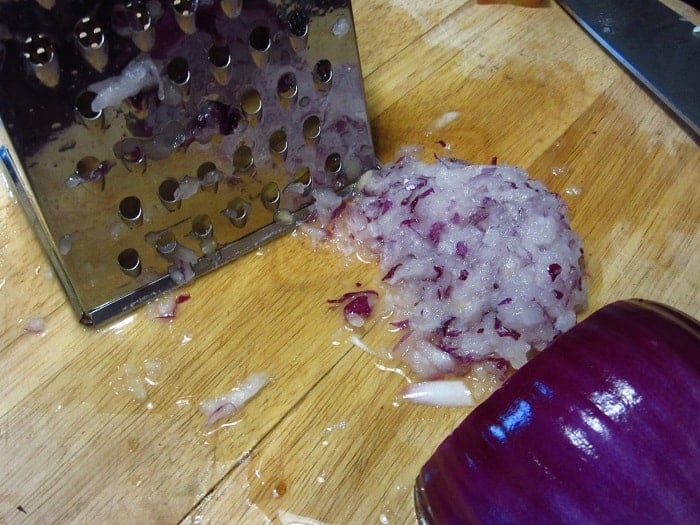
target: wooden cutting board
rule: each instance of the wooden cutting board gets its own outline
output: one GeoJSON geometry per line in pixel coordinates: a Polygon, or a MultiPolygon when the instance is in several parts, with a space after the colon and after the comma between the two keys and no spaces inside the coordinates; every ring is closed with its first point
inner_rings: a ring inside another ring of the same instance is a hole
{"type": "MultiPolygon", "coordinates": [[[[83,328],[77,321],[12,191],[0,190],[0,323],[0,523],[279,523],[291,514],[330,523],[413,523],[412,486],[420,466],[468,410],[416,407],[397,401],[405,380],[396,363],[382,361],[352,345],[339,317],[325,302],[373,279],[373,265],[350,262],[326,249],[314,252],[302,237],[286,236],[184,288],[191,296],[172,321],[153,320],[145,308],[101,330],[83,328]],[[213,430],[205,431],[197,406],[201,400],[226,391],[254,371],[267,371],[274,380],[239,414],[213,430]],[[46,334],[23,334],[23,326],[31,316],[46,319],[46,334]],[[146,400],[135,400],[133,385],[145,387],[146,400]],[[153,386],[143,381],[149,368],[153,386]]],[[[451,0],[428,2],[356,0],[353,6],[377,155],[389,162],[403,145],[422,145],[425,152],[487,163],[496,155],[500,162],[521,166],[563,196],[586,249],[590,295],[588,312],[616,299],[640,297],[662,301],[700,318],[700,247],[700,151],[697,144],[555,5],[534,9],[451,0]]],[[[376,325],[361,336],[370,346],[383,344],[386,328],[376,325]]]]}

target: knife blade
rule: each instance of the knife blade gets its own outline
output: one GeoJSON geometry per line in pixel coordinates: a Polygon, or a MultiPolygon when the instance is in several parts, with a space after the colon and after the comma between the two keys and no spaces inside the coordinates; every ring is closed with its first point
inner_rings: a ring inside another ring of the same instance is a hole
{"type": "Polygon", "coordinates": [[[694,33],[694,25],[657,0],[557,0],[567,13],[587,31],[594,39],[678,117],[697,138],[700,134],[700,34],[694,33]]]}

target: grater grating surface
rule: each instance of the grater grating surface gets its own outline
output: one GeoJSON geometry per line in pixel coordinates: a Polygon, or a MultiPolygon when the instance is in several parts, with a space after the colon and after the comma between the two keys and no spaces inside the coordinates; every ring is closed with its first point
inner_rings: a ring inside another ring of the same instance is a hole
{"type": "Polygon", "coordinates": [[[103,2],[38,0],[0,3],[0,116],[10,143],[0,149],[0,156],[73,305],[84,324],[98,324],[232,260],[293,227],[312,213],[314,188],[328,188],[340,193],[376,164],[366,110],[350,0],[232,0],[103,2]]]}

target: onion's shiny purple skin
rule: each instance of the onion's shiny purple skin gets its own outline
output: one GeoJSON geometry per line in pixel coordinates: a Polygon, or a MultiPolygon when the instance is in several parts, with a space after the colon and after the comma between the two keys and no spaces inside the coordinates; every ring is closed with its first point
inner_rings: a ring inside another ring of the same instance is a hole
{"type": "Polygon", "coordinates": [[[517,372],[501,388],[475,409],[440,446],[420,471],[414,494],[419,522],[430,524],[657,524],[700,523],[700,326],[697,321],[668,307],[647,301],[631,300],[609,304],[561,336],[517,372]]]}

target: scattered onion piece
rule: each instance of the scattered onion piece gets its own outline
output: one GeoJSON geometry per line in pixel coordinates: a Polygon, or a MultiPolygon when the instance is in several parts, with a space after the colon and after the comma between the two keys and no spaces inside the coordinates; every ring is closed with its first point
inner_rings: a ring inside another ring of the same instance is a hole
{"type": "Polygon", "coordinates": [[[235,386],[232,390],[227,393],[210,398],[201,402],[199,408],[200,412],[208,418],[203,426],[208,427],[212,425],[217,421],[230,415],[237,411],[249,400],[253,397],[265,386],[269,383],[270,377],[267,373],[259,372],[251,375],[235,386]]]}
{"type": "Polygon", "coordinates": [[[176,295],[172,293],[167,293],[162,295],[149,303],[147,310],[151,319],[172,320],[176,317],[178,308],[179,305],[190,300],[191,295],[187,292],[176,295]]]}
{"type": "Polygon", "coordinates": [[[146,55],[140,55],[126,65],[120,74],[95,83],[89,86],[89,90],[97,94],[92,103],[92,110],[98,112],[109,106],[118,106],[121,102],[129,97],[137,95],[142,91],[154,87],[158,88],[158,95],[161,101],[164,97],[164,87],[160,76],[159,65],[146,55]]]}
{"type": "Polygon", "coordinates": [[[61,236],[59,240],[58,246],[59,252],[63,255],[67,255],[71,251],[72,247],[73,239],[71,234],[66,234],[61,236]]]}
{"type": "Polygon", "coordinates": [[[178,187],[175,191],[174,197],[177,199],[184,200],[196,195],[200,188],[200,183],[199,179],[190,176],[186,176],[178,181],[178,187]]]}
{"type": "Polygon", "coordinates": [[[192,281],[196,275],[194,268],[199,259],[196,253],[192,250],[178,243],[174,251],[172,258],[172,263],[168,268],[168,272],[175,284],[180,285],[192,281]]]}
{"type": "Polygon", "coordinates": [[[180,293],[175,299],[175,301],[177,305],[181,304],[190,300],[191,296],[189,293],[180,293]]]}
{"type": "Polygon", "coordinates": [[[343,311],[346,322],[352,326],[357,327],[362,327],[373,312],[378,299],[378,293],[373,290],[362,290],[364,291],[350,292],[336,299],[331,299],[326,302],[338,305],[343,305],[343,311]]]}
{"type": "Polygon", "coordinates": [[[474,405],[474,399],[472,393],[462,381],[456,380],[437,380],[410,384],[403,391],[402,398],[407,401],[418,404],[430,405],[448,407],[469,407],[474,405]]]}
{"type": "Polygon", "coordinates": [[[26,321],[21,331],[25,334],[32,334],[45,335],[46,331],[46,320],[42,317],[29,317],[26,321]]]}

